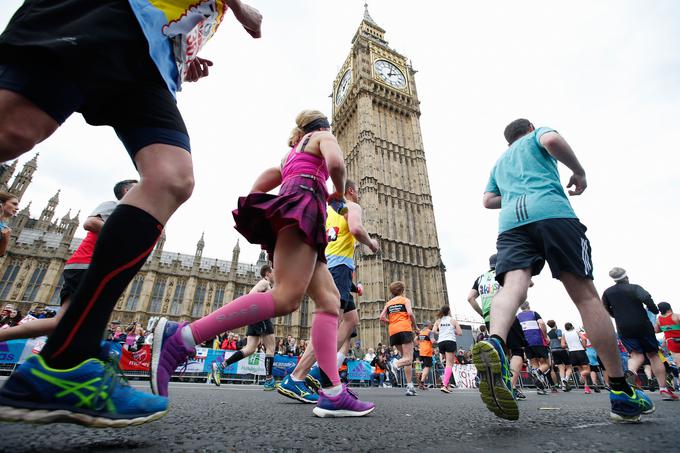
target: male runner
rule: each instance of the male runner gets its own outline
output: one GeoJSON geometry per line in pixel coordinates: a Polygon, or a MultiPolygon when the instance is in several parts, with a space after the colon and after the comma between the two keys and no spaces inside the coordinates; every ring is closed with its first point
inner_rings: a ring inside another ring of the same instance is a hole
{"type": "Polygon", "coordinates": [[[426,321],[423,328],[419,332],[417,337],[419,348],[419,353],[422,363],[422,367],[420,380],[418,386],[420,390],[426,390],[426,384],[430,370],[433,365],[433,350],[434,334],[432,331],[432,321],[426,321]]]}
{"type": "MultiPolygon", "coordinates": [[[[618,333],[624,346],[630,354],[628,362],[630,384],[637,376],[637,371],[647,357],[660,386],[666,384],[666,370],[658,354],[659,349],[654,327],[650,321],[644,306],[653,314],[658,314],[659,311],[650,294],[639,285],[629,283],[629,279],[625,270],[619,267],[614,267],[608,274],[616,283],[604,291],[602,299],[605,308],[614,319],[616,324],[618,333]]],[[[663,400],[674,400],[678,398],[669,387],[661,388],[661,394],[663,400]]]]}
{"type": "Polygon", "coordinates": [[[179,206],[190,197],[193,187],[193,173],[188,134],[174,97],[182,81],[195,81],[207,75],[211,62],[195,56],[212,35],[229,9],[253,37],[260,37],[261,14],[238,0],[176,0],[171,3],[146,0],[29,0],[20,7],[0,37],[0,162],[16,158],[50,136],[76,110],[92,125],[111,125],[130,155],[140,175],[140,183],[124,196],[102,229],[89,267],[66,312],[39,356],[33,356],[16,369],[0,391],[0,420],[50,422],[61,421],[94,426],[126,426],[156,420],[167,413],[167,399],[138,391],[119,379],[110,365],[98,360],[101,336],[117,300],[152,251],[165,223],[179,206]],[[64,393],[65,388],[80,389],[64,393]]]}
{"type": "MultiPolygon", "coordinates": [[[[90,264],[98,236],[103,226],[117,205],[116,201],[106,201],[97,206],[90,214],[84,222],[82,227],[88,232],[76,250],[66,262],[63,271],[63,284],[60,292],[61,308],[54,317],[38,319],[9,329],[0,330],[0,341],[22,338],[34,338],[52,333],[70,305],[71,296],[75,292],[83,278],[90,264]]],[[[133,180],[124,180],[115,184],[113,189],[116,199],[120,200],[139,181],[133,180]]]]}
{"type": "MultiPolygon", "coordinates": [[[[474,310],[484,318],[486,329],[490,330],[490,320],[491,306],[494,295],[500,290],[500,285],[496,279],[496,269],[497,254],[492,254],[489,259],[489,265],[490,269],[476,279],[468,295],[467,299],[474,310]],[[481,297],[482,304],[481,309],[477,301],[477,297],[481,297]]],[[[524,361],[524,348],[527,346],[519,320],[515,319],[511,328],[506,342],[510,358],[509,368],[512,372],[511,383],[513,398],[523,400],[527,398],[524,394],[517,386],[524,361]]]]}
{"type": "MultiPolygon", "coordinates": [[[[349,340],[359,323],[359,318],[355,303],[351,294],[353,286],[352,277],[355,267],[353,256],[357,241],[369,247],[374,254],[380,250],[378,241],[370,237],[363,225],[361,208],[356,183],[348,179],[345,186],[345,197],[347,210],[346,214],[340,214],[328,206],[326,226],[328,241],[325,252],[329,269],[339,292],[343,314],[338,330],[338,351],[337,360],[338,368],[342,365],[349,347],[349,340]]],[[[292,373],[284,378],[276,387],[277,391],[284,396],[306,403],[316,403],[318,396],[311,391],[309,386],[319,388],[326,379],[318,366],[314,366],[315,356],[310,343],[292,373]]]]}
{"type": "Polygon", "coordinates": [[[531,310],[529,302],[525,301],[520,307],[521,311],[516,317],[522,328],[524,336],[528,346],[525,349],[525,353],[530,363],[530,372],[535,382],[538,395],[545,395],[548,386],[547,377],[550,371],[550,367],[548,359],[548,349],[545,344],[547,336],[547,328],[545,323],[541,317],[537,312],[531,310]]]}
{"type": "Polygon", "coordinates": [[[547,334],[550,341],[550,349],[553,365],[557,367],[561,384],[562,391],[570,391],[571,387],[566,377],[567,368],[571,366],[569,358],[568,352],[562,345],[562,340],[563,334],[561,329],[558,329],[554,320],[550,320],[546,323],[550,328],[547,334]]]}
{"type": "Polygon", "coordinates": [[[579,222],[560,183],[557,161],[561,162],[573,171],[568,184],[569,195],[580,195],[587,187],[585,172],[569,145],[556,131],[548,128],[536,129],[527,119],[518,119],[509,124],[504,132],[509,147],[494,165],[483,198],[483,206],[489,209],[500,209],[496,277],[503,287],[494,297],[489,340],[477,343],[473,349],[473,359],[481,378],[480,391],[487,407],[499,417],[514,420],[519,416],[518,405],[512,397],[504,345],[518,308],[526,298],[532,275],[539,274],[547,260],[554,278],[560,279],[578,309],[590,337],[611,377],[611,418],[615,421],[633,422],[639,421],[641,413],[651,413],[655,406],[642,391],[632,389],[625,380],[616,345],[615,333],[593,283],[590,245],[585,235],[586,228],[579,222]]]}
{"type": "MultiPolygon", "coordinates": [[[[221,376],[226,368],[230,365],[239,361],[255,353],[260,344],[264,345],[265,349],[265,366],[266,374],[264,384],[264,391],[273,391],[275,388],[275,381],[272,374],[273,363],[276,344],[276,339],[274,333],[274,328],[271,318],[267,320],[248,326],[246,333],[247,341],[245,346],[228,357],[222,363],[212,362],[212,379],[215,385],[219,386],[221,382],[221,376]]],[[[272,269],[269,265],[263,265],[260,270],[261,280],[248,293],[263,292],[271,291],[274,283],[274,275],[272,269]]]]}

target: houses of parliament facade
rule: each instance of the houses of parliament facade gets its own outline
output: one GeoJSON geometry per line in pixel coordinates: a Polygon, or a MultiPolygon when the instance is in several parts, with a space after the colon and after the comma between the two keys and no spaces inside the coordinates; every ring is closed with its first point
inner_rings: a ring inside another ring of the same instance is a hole
{"type": "MultiPolygon", "coordinates": [[[[344,153],[349,177],[357,183],[367,232],[380,242],[381,251],[375,255],[362,245],[355,250],[356,280],[364,285],[364,294],[357,299],[361,323],[357,337],[366,348],[388,340],[387,329],[379,322],[379,314],[389,297],[388,286],[394,280],[404,281],[418,321],[433,320],[438,309],[449,303],[445,279],[445,268],[441,259],[419,119],[420,110],[413,69],[407,58],[389,46],[383,29],[373,20],[367,9],[352,39],[350,50],[333,83],[332,108],[333,130],[344,153]]],[[[259,267],[267,261],[263,253],[254,264],[239,262],[239,243],[234,247],[230,261],[203,257],[204,237],[200,238],[193,256],[163,250],[166,237],[162,236],[149,259],[118,301],[113,316],[124,324],[135,320],[144,324],[150,316],[166,316],[174,320],[197,319],[250,290],[259,278],[259,267]]],[[[39,306],[58,305],[63,265],[81,241],[76,236],[81,214],[54,219],[59,200],[57,191],[37,219],[31,217],[31,204],[25,204],[10,226],[13,230],[8,256],[0,259],[0,304],[10,303],[23,312],[39,306]]],[[[0,186],[22,199],[37,169],[37,155],[16,174],[16,162],[5,166],[0,178],[0,186]]],[[[306,299],[298,312],[275,320],[276,336],[290,335],[308,339],[313,307],[306,299]]]]}

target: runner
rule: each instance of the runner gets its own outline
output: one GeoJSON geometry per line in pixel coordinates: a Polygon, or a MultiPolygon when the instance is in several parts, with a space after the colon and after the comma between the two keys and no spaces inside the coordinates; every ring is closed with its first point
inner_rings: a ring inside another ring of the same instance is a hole
{"type": "MultiPolygon", "coordinates": [[[[246,332],[247,341],[245,346],[240,350],[237,351],[220,363],[216,361],[212,363],[212,369],[211,376],[214,384],[219,386],[221,382],[221,377],[227,367],[255,353],[260,345],[263,345],[265,349],[265,370],[266,374],[264,384],[264,391],[273,391],[275,388],[275,382],[272,373],[276,342],[274,331],[274,327],[270,318],[257,323],[249,325],[246,332]]],[[[262,293],[271,291],[274,283],[274,277],[272,269],[269,265],[263,265],[260,270],[261,279],[250,291],[250,293],[262,293]]]]}
{"type": "Polygon", "coordinates": [[[11,219],[16,213],[19,207],[19,199],[13,194],[8,192],[0,191],[0,256],[5,256],[7,251],[11,235],[11,228],[7,225],[11,219]]]}
{"type": "MultiPolygon", "coordinates": [[[[484,319],[487,332],[490,328],[490,318],[491,306],[494,295],[499,291],[500,285],[496,279],[496,268],[497,254],[492,254],[489,259],[489,265],[490,269],[476,279],[468,295],[467,300],[476,312],[480,314],[484,319]],[[476,299],[481,296],[482,302],[481,308],[476,299]]],[[[511,373],[510,383],[512,390],[512,398],[519,400],[523,400],[527,398],[524,394],[517,386],[524,362],[524,350],[527,345],[519,322],[516,317],[508,334],[506,355],[510,356],[509,366],[511,373]]]]}
{"type": "Polygon", "coordinates": [[[658,314],[659,311],[650,294],[640,286],[635,284],[630,284],[625,268],[615,267],[609,273],[615,284],[604,291],[602,299],[605,307],[614,320],[622,342],[630,354],[628,362],[629,374],[631,381],[637,377],[637,371],[647,358],[660,386],[664,386],[661,390],[660,394],[663,400],[674,400],[678,398],[666,384],[666,371],[658,354],[659,349],[657,340],[655,336],[655,329],[650,320],[644,306],[653,314],[658,314]]]}
{"type": "Polygon", "coordinates": [[[162,317],[155,329],[151,369],[151,382],[154,393],[167,396],[169,380],[177,366],[195,352],[195,345],[224,332],[296,311],[306,293],[314,301],[316,308],[312,321],[311,338],[320,366],[329,384],[319,391],[319,398],[313,413],[320,417],[342,417],[367,415],[375,409],[374,404],[361,401],[340,382],[336,358],[340,295],[326,264],[325,250],[327,243],[325,228],[327,200],[343,202],[346,169],[337,140],[330,131],[330,124],[324,114],[315,110],[305,110],[296,117],[296,125],[288,142],[291,148],[283,160],[281,166],[269,168],[258,177],[248,196],[239,198],[238,209],[233,212],[237,230],[251,243],[259,243],[273,259],[276,287],[270,292],[255,292],[238,298],[207,316],[190,324],[172,322],[162,317]],[[330,175],[336,190],[329,198],[325,184],[330,175]],[[280,185],[279,195],[266,194],[280,185]]]}
{"type": "MultiPolygon", "coordinates": [[[[557,366],[561,383],[561,389],[566,392],[571,390],[571,387],[567,379],[567,368],[571,368],[568,352],[562,345],[562,339],[563,335],[562,330],[558,329],[554,320],[548,320],[547,325],[551,328],[548,332],[548,336],[550,340],[551,355],[553,364],[557,366]]],[[[570,370],[569,375],[572,374],[570,370]]]]}
{"type": "Polygon", "coordinates": [[[550,366],[548,361],[549,353],[546,346],[547,338],[547,328],[540,315],[536,312],[531,310],[529,302],[525,301],[520,307],[521,311],[517,316],[517,320],[519,321],[522,328],[525,339],[528,345],[525,349],[526,356],[530,363],[530,373],[534,380],[539,395],[547,395],[546,389],[550,386],[547,381],[547,376],[550,371],[550,366]]]}
{"type": "MultiPolygon", "coordinates": [[[[0,341],[23,338],[34,338],[51,334],[58,324],[70,305],[71,297],[81,282],[92,260],[92,256],[99,233],[118,203],[114,201],[106,201],[97,206],[90,214],[84,222],[82,227],[88,232],[76,250],[66,262],[62,273],[63,283],[60,294],[61,308],[54,317],[50,318],[37,319],[9,329],[0,330],[0,341]]],[[[121,200],[124,196],[138,181],[134,180],[123,180],[114,185],[113,191],[117,200],[121,200]]]]}
{"type": "Polygon", "coordinates": [[[634,390],[625,381],[616,347],[614,331],[599,298],[593,282],[590,245],[585,235],[586,228],[579,222],[561,186],[557,164],[559,160],[573,171],[568,184],[570,195],[581,195],[587,186],[585,172],[569,145],[557,132],[548,128],[536,129],[527,119],[518,119],[509,124],[504,132],[509,147],[494,165],[483,198],[483,206],[489,209],[500,209],[496,277],[503,289],[494,296],[489,340],[477,343],[473,350],[473,358],[481,379],[480,391],[487,408],[499,417],[514,420],[519,417],[518,406],[511,393],[510,375],[504,350],[507,337],[519,306],[525,301],[532,275],[538,275],[547,260],[554,278],[559,279],[578,308],[591,337],[612,377],[611,417],[614,421],[631,422],[639,421],[641,413],[654,411],[654,405],[643,392],[634,390]]]}
{"type": "Polygon", "coordinates": [[[134,389],[118,377],[112,366],[99,360],[101,337],[115,304],[153,249],[166,221],[193,191],[193,174],[189,137],[174,97],[182,81],[196,81],[207,75],[211,62],[196,56],[202,44],[208,41],[229,8],[253,37],[260,37],[261,14],[238,0],[178,1],[169,6],[167,2],[106,0],[33,0],[23,3],[0,37],[0,162],[16,158],[50,136],[75,111],[81,112],[88,124],[112,126],[131,157],[142,181],[122,199],[101,231],[88,271],[72,296],[70,306],[39,355],[30,358],[16,369],[0,391],[0,420],[46,423],[61,421],[93,426],[126,426],[155,420],[167,414],[167,400],[134,389]],[[81,389],[62,396],[63,386],[81,389]]]}
{"type": "Polygon", "coordinates": [[[417,327],[416,320],[412,310],[411,302],[408,298],[404,297],[405,289],[405,284],[400,281],[394,281],[389,286],[389,290],[393,298],[387,302],[380,315],[380,320],[384,323],[388,323],[388,330],[390,338],[390,346],[396,347],[402,357],[398,360],[391,362],[392,370],[397,378],[399,375],[399,370],[403,369],[404,373],[404,377],[407,382],[407,387],[406,396],[416,396],[417,394],[414,387],[412,367],[413,359],[413,344],[414,336],[413,332],[417,327]]]}
{"type": "MultiPolygon", "coordinates": [[[[567,322],[565,325],[565,331],[562,340],[562,346],[569,351],[569,360],[573,368],[574,367],[578,367],[584,384],[584,393],[590,394],[591,390],[588,383],[590,372],[589,360],[585,351],[586,343],[586,339],[577,332],[571,323],[567,322]]],[[[568,371],[567,379],[571,378],[568,371]]]]}
{"type": "MultiPolygon", "coordinates": [[[[358,189],[353,181],[347,180],[345,186],[346,213],[340,215],[331,206],[327,207],[326,232],[328,243],[325,252],[329,270],[340,295],[340,302],[343,313],[337,336],[338,341],[337,368],[342,365],[350,345],[350,340],[359,324],[359,317],[356,305],[351,293],[361,291],[352,281],[355,268],[354,256],[356,241],[366,245],[374,253],[379,252],[379,242],[369,236],[363,225],[358,189]]],[[[305,351],[293,372],[284,378],[276,387],[277,391],[284,396],[306,403],[315,403],[318,397],[310,390],[310,386],[316,389],[322,386],[328,386],[328,382],[324,382],[323,376],[318,366],[314,366],[315,359],[314,348],[310,345],[305,351]]]]}
{"type": "Polygon", "coordinates": [[[680,315],[673,312],[671,305],[667,302],[661,302],[658,306],[660,315],[657,319],[655,330],[657,332],[663,332],[664,336],[664,340],[666,347],[671,354],[675,363],[680,365],[680,315]]]}
{"type": "Polygon", "coordinates": [[[596,393],[600,393],[601,391],[598,384],[598,373],[602,371],[599,362],[597,352],[592,343],[589,339],[586,331],[582,335],[586,342],[586,354],[588,358],[590,371],[590,375],[589,375],[593,385],[592,390],[596,393]]]}
{"type": "Polygon", "coordinates": [[[418,386],[420,390],[427,390],[426,384],[430,371],[433,365],[433,347],[434,333],[432,330],[432,324],[430,321],[426,321],[423,329],[418,333],[419,353],[422,363],[422,370],[419,384],[418,386]]]}
{"type": "Polygon", "coordinates": [[[439,351],[444,353],[446,361],[443,380],[440,390],[445,393],[451,393],[449,385],[452,374],[452,368],[455,361],[455,354],[457,349],[457,345],[456,341],[457,337],[462,335],[462,331],[458,322],[450,316],[450,307],[447,305],[441,307],[437,316],[437,319],[432,330],[435,335],[438,335],[437,342],[439,351]]]}

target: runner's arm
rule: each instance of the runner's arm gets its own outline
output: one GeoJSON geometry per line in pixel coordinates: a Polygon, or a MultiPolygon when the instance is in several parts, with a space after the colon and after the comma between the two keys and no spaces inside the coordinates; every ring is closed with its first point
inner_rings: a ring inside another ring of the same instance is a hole
{"type": "Polygon", "coordinates": [[[262,16],[258,10],[238,0],[225,0],[227,5],[233,12],[235,17],[253,38],[261,38],[261,28],[262,16]]]}
{"type": "Polygon", "coordinates": [[[547,150],[549,154],[569,168],[573,173],[567,185],[567,188],[574,186],[574,189],[568,191],[569,195],[579,195],[585,191],[587,184],[585,171],[581,165],[571,147],[561,135],[554,131],[543,134],[539,139],[540,143],[547,150]]]}
{"type": "Polygon", "coordinates": [[[279,167],[271,167],[263,172],[256,180],[251,189],[250,193],[258,192],[265,193],[270,191],[277,187],[281,184],[281,171],[279,167]]]}
{"type": "Polygon", "coordinates": [[[657,307],[652,298],[651,294],[638,285],[636,289],[636,294],[641,301],[646,305],[647,309],[655,315],[659,313],[658,307],[657,307]]]}
{"type": "Polygon", "coordinates": [[[326,162],[327,168],[335,189],[335,193],[331,195],[331,199],[344,199],[346,175],[346,169],[342,152],[334,135],[329,132],[319,132],[319,149],[326,162]]]}
{"type": "Polygon", "coordinates": [[[460,337],[461,335],[462,337],[462,330],[459,324],[456,320],[453,320],[455,332],[456,335],[460,337]]]}
{"type": "Polygon", "coordinates": [[[481,316],[483,317],[483,312],[476,299],[479,297],[479,293],[476,289],[471,289],[468,295],[467,299],[472,308],[481,316]]]}
{"type": "Polygon", "coordinates": [[[5,256],[9,244],[11,233],[11,229],[8,227],[4,227],[0,233],[0,256],[5,256]]]}
{"type": "Polygon", "coordinates": [[[362,218],[362,209],[358,204],[348,201],[346,205],[348,209],[347,218],[348,226],[351,234],[360,242],[370,248],[373,253],[376,253],[379,249],[379,244],[376,240],[371,238],[363,225],[362,218]]]}
{"type": "Polygon", "coordinates": [[[380,321],[384,323],[388,323],[389,322],[387,316],[387,306],[386,304],[380,315],[380,321]]]}
{"type": "Polygon", "coordinates": [[[654,326],[655,333],[660,333],[661,331],[660,326],[658,320],[657,321],[654,326]]]}
{"type": "Polygon", "coordinates": [[[416,319],[412,310],[411,303],[410,299],[406,298],[404,299],[406,300],[405,304],[407,312],[409,315],[413,326],[417,329],[417,323],[416,319]]]}
{"type": "Polygon", "coordinates": [[[99,216],[89,216],[83,224],[83,228],[87,231],[99,234],[104,224],[104,220],[99,216]]]}
{"type": "Polygon", "coordinates": [[[501,209],[501,202],[502,198],[499,194],[492,192],[485,192],[483,196],[483,206],[488,209],[501,209]]]}

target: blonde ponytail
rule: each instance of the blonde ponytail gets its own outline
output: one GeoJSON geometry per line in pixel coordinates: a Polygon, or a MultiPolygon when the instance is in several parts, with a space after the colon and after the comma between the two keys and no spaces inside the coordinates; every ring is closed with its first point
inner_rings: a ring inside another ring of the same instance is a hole
{"type": "Polygon", "coordinates": [[[295,122],[296,122],[296,126],[291,132],[290,136],[288,140],[288,146],[293,147],[300,141],[305,134],[303,127],[315,120],[323,118],[328,118],[323,113],[317,110],[304,110],[297,115],[295,122]]]}

